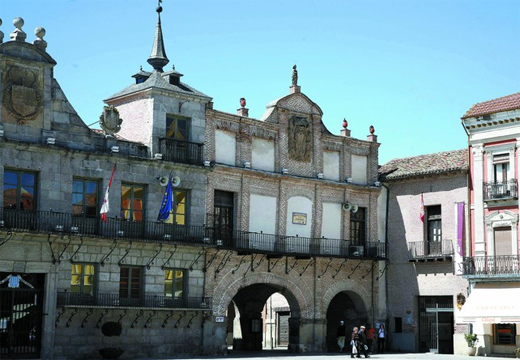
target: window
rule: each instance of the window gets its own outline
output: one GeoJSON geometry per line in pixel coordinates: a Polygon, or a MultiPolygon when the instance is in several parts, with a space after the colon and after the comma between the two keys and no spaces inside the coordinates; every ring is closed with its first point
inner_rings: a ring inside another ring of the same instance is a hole
{"type": "Polygon", "coordinates": [[[144,188],[142,185],[130,184],[123,184],[121,187],[121,218],[127,220],[136,221],[140,222],[144,220],[144,188]]]}
{"type": "Polygon", "coordinates": [[[30,172],[7,170],[4,173],[4,194],[3,208],[24,211],[36,211],[36,174],[30,172]]]}
{"type": "Polygon", "coordinates": [[[184,269],[166,269],[164,275],[164,294],[167,299],[183,299],[186,297],[187,273],[184,269]]]}
{"type": "Polygon", "coordinates": [[[508,178],[509,162],[509,154],[507,153],[505,154],[499,154],[493,155],[493,172],[494,170],[493,177],[494,175],[493,181],[496,183],[507,183],[508,178]]]}
{"type": "Polygon", "coordinates": [[[395,329],[395,333],[402,333],[403,329],[402,328],[402,317],[395,317],[394,319],[395,329]]]}
{"type": "Polygon", "coordinates": [[[78,179],[73,179],[72,202],[72,214],[75,216],[80,216],[90,218],[94,218],[97,216],[98,204],[98,181],[78,179]]]}
{"type": "Polygon", "coordinates": [[[137,300],[141,299],[142,291],[142,276],[143,274],[142,267],[130,266],[122,266],[120,269],[119,296],[120,299],[137,300]]]}
{"type": "Polygon", "coordinates": [[[165,222],[171,224],[171,223],[179,225],[187,225],[186,216],[186,206],[187,192],[184,190],[179,190],[177,191],[172,191],[172,200],[173,202],[171,214],[165,222]]]}
{"type": "MultiPolygon", "coordinates": [[[[233,223],[234,201],[234,194],[230,192],[215,190],[214,197],[214,219],[215,235],[217,238],[217,240],[230,241],[232,238],[233,229],[234,225],[233,223]]],[[[221,243],[216,245],[222,245],[221,243]]]]}
{"type": "Polygon", "coordinates": [[[356,212],[350,212],[350,239],[353,243],[358,244],[364,244],[366,237],[366,208],[360,206],[356,212]]]}
{"type": "Polygon", "coordinates": [[[182,117],[170,115],[167,115],[166,122],[166,137],[170,139],[174,139],[178,140],[189,141],[189,118],[182,117]]]}
{"type": "Polygon", "coordinates": [[[494,324],[494,344],[501,345],[515,345],[516,341],[516,324],[494,324]]]}
{"type": "Polygon", "coordinates": [[[438,205],[426,207],[427,233],[426,255],[433,254],[440,254],[442,251],[442,232],[441,211],[441,207],[442,206],[438,205]]]}
{"type": "Polygon", "coordinates": [[[95,292],[96,278],[96,269],[95,264],[81,263],[73,263],[71,266],[71,285],[70,292],[82,295],[94,296],[95,292]]]}

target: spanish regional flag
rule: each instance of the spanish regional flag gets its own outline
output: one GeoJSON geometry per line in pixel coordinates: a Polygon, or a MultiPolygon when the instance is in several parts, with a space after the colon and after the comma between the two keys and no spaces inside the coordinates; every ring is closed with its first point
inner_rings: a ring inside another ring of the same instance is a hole
{"type": "Polygon", "coordinates": [[[423,223],[424,221],[424,215],[425,217],[424,207],[423,194],[421,194],[421,200],[420,215],[420,219],[423,223]]]}
{"type": "Polygon", "coordinates": [[[114,163],[110,179],[107,187],[106,190],[102,206],[100,212],[100,216],[102,220],[106,223],[107,221],[107,214],[110,210],[109,205],[109,193],[110,187],[112,183],[113,178],[116,167],[114,163]]]}
{"type": "Polygon", "coordinates": [[[168,183],[164,194],[160,210],[158,216],[158,221],[162,220],[163,221],[168,219],[173,208],[173,191],[172,176],[170,175],[168,179],[168,183]]]}

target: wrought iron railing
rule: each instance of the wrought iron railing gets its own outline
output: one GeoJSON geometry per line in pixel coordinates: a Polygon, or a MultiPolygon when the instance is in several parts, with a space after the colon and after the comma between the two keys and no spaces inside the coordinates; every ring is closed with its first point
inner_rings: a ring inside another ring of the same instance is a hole
{"type": "Polygon", "coordinates": [[[484,200],[496,200],[513,198],[517,198],[517,190],[518,188],[516,179],[505,182],[489,182],[483,184],[484,200]]]}
{"type": "Polygon", "coordinates": [[[485,256],[463,257],[463,274],[466,275],[485,276],[506,275],[520,275],[520,255],[499,255],[495,256],[485,256]]]}
{"type": "Polygon", "coordinates": [[[163,295],[144,295],[139,298],[121,298],[119,294],[101,293],[92,295],[70,292],[58,292],[57,297],[57,306],[85,306],[108,307],[127,307],[150,308],[167,308],[207,309],[211,308],[211,304],[212,298],[208,297],[196,297],[174,298],[163,295]]]}
{"type": "Polygon", "coordinates": [[[227,231],[202,225],[182,225],[148,221],[129,221],[118,218],[107,218],[106,223],[98,218],[88,218],[65,213],[50,211],[39,211],[29,212],[0,208],[0,227],[16,232],[57,233],[124,240],[134,240],[142,242],[154,242],[206,246],[212,246],[249,253],[266,253],[299,256],[344,257],[382,259],[386,258],[387,250],[386,244],[378,241],[366,241],[362,242],[353,240],[291,236],[242,231],[227,231]]]}
{"type": "Polygon", "coordinates": [[[450,257],[454,256],[454,250],[452,240],[446,239],[445,240],[437,241],[429,242],[431,241],[424,241],[412,242],[408,243],[408,247],[409,257],[410,260],[419,259],[450,257]]]}
{"type": "Polygon", "coordinates": [[[167,138],[161,138],[159,141],[160,152],[162,155],[162,159],[166,161],[197,165],[203,165],[203,143],[198,143],[167,138]]]}

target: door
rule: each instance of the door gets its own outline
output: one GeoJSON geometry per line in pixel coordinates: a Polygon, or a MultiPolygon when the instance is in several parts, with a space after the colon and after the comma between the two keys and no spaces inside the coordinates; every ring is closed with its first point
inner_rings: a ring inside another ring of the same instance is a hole
{"type": "Polygon", "coordinates": [[[214,211],[214,219],[215,239],[217,245],[234,246],[232,243],[233,237],[233,209],[234,197],[232,192],[218,191],[217,189],[214,196],[215,200],[214,211]]]}
{"type": "Polygon", "coordinates": [[[28,274],[0,273],[0,358],[4,359],[35,358],[39,358],[41,349],[41,339],[44,278],[44,274],[28,274]]]}

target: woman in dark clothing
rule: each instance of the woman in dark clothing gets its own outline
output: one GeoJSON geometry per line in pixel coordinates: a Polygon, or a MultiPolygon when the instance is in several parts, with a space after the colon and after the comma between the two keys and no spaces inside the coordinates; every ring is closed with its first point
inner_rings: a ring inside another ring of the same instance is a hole
{"type": "Polygon", "coordinates": [[[363,354],[366,358],[370,357],[367,352],[368,348],[367,344],[366,346],[366,341],[365,326],[361,326],[359,331],[358,334],[358,356],[356,357],[360,357],[360,354],[363,354]]]}

